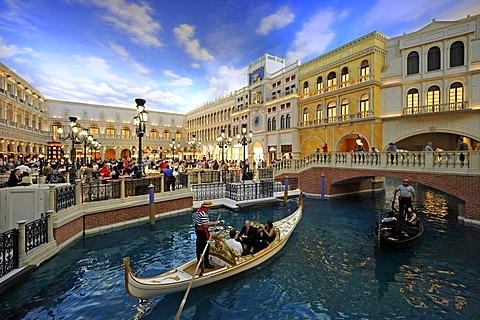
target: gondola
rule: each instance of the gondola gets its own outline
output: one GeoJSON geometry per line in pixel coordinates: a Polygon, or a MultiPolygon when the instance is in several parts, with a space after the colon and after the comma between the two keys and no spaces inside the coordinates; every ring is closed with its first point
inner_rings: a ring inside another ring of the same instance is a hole
{"type": "Polygon", "coordinates": [[[421,219],[417,217],[413,223],[405,222],[405,214],[402,214],[394,209],[394,203],[392,203],[392,208],[396,221],[386,222],[379,221],[376,225],[374,234],[377,241],[378,246],[381,251],[397,251],[405,249],[420,239],[424,231],[424,227],[421,219]]]}
{"type": "Polygon", "coordinates": [[[212,232],[210,250],[210,264],[214,265],[213,269],[198,270],[196,258],[172,270],[152,277],[144,278],[132,275],[130,264],[130,258],[124,258],[125,276],[125,284],[127,292],[132,296],[138,298],[149,298],[158,295],[163,295],[177,292],[184,291],[189,287],[190,283],[192,288],[203,286],[224,279],[253,268],[270,259],[284,247],[300,220],[301,220],[303,207],[302,201],[300,201],[299,206],[294,213],[274,223],[276,234],[275,240],[268,247],[257,253],[240,256],[236,255],[230,247],[223,241],[227,239],[226,232],[220,228],[212,232]]]}

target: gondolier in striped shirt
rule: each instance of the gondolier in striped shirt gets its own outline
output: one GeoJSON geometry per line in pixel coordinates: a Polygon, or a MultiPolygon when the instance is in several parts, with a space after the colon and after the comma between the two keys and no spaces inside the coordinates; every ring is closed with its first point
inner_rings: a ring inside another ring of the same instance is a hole
{"type": "Polygon", "coordinates": [[[408,208],[412,208],[413,210],[412,202],[415,201],[415,191],[413,187],[409,185],[409,180],[407,179],[403,179],[403,184],[398,186],[395,191],[394,196],[395,198],[398,192],[400,192],[399,203],[399,210],[401,214],[405,214],[409,219],[407,210],[408,208]]]}
{"type": "Polygon", "coordinates": [[[209,221],[208,210],[212,205],[212,200],[205,200],[197,211],[195,218],[195,222],[196,244],[196,248],[197,262],[200,261],[201,256],[206,246],[207,248],[205,252],[203,261],[204,267],[211,269],[215,267],[209,263],[209,245],[207,246],[207,242],[210,237],[208,227],[217,225],[219,221],[211,222],[209,221]]]}

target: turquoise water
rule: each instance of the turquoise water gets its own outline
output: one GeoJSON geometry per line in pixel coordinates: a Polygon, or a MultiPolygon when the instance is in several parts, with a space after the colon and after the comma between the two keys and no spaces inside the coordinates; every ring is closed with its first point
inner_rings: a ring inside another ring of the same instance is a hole
{"type": "MultiPolygon", "coordinates": [[[[374,224],[389,205],[392,186],[387,186],[387,196],[382,192],[331,200],[306,199],[303,218],[287,244],[281,252],[265,264],[229,279],[191,291],[181,319],[448,319],[477,319],[480,312],[480,277],[477,272],[480,259],[480,231],[457,224],[454,214],[454,201],[435,191],[418,187],[420,196],[419,207],[428,213],[420,214],[426,228],[423,239],[404,252],[383,254],[376,250],[372,233],[374,224]]],[[[178,293],[147,300],[140,300],[129,297],[124,288],[123,257],[130,256],[134,273],[147,277],[167,270],[195,257],[194,236],[191,213],[158,221],[155,231],[150,231],[146,225],[85,239],[74,244],[49,261],[31,275],[25,282],[18,284],[0,297],[3,319],[173,319],[184,293],[178,293]]],[[[228,225],[241,226],[244,219],[261,220],[276,220],[294,211],[296,206],[293,201],[285,207],[280,205],[234,212],[223,209],[211,210],[211,218],[225,219],[228,225]]]]}

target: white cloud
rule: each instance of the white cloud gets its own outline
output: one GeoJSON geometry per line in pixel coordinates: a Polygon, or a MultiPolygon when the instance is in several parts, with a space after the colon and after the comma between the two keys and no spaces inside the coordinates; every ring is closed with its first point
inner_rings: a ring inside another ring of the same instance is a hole
{"type": "Polygon", "coordinates": [[[177,39],[179,43],[185,47],[187,53],[197,60],[206,61],[210,61],[214,59],[212,55],[205,49],[200,47],[200,41],[194,38],[195,32],[195,27],[187,24],[183,24],[178,27],[174,28],[174,32],[177,39]]]}
{"type": "Polygon", "coordinates": [[[246,86],[246,75],[248,71],[247,67],[239,69],[235,69],[234,67],[224,66],[220,66],[216,75],[212,76],[209,80],[208,99],[216,99],[224,96],[242,88],[246,86]]]}
{"type": "Polygon", "coordinates": [[[112,42],[109,43],[111,49],[125,62],[131,65],[138,73],[143,74],[149,73],[149,70],[144,66],[132,58],[124,47],[112,42]]]}
{"type": "Polygon", "coordinates": [[[32,48],[26,47],[19,47],[15,45],[9,45],[5,43],[3,38],[1,36],[0,38],[0,58],[4,59],[13,57],[17,55],[26,54],[33,54],[34,52],[32,48]]]}
{"type": "Polygon", "coordinates": [[[103,15],[103,19],[111,24],[118,29],[130,35],[130,38],[133,42],[155,47],[161,47],[162,44],[155,34],[161,29],[161,25],[153,18],[153,10],[148,3],[142,2],[138,4],[129,2],[125,0],[101,0],[103,1],[91,0],[92,4],[107,10],[107,14],[103,15]]]}
{"type": "Polygon", "coordinates": [[[287,52],[286,56],[287,64],[291,63],[297,60],[301,60],[309,57],[316,56],[324,52],[325,49],[335,37],[335,33],[332,29],[333,23],[339,21],[347,16],[346,12],[339,13],[331,10],[326,10],[318,12],[302,25],[302,27],[300,31],[296,33],[295,38],[292,43],[292,48],[287,52]]]}
{"type": "Polygon", "coordinates": [[[198,63],[191,63],[191,67],[195,69],[201,68],[199,67],[202,66],[198,63]]]}
{"type": "Polygon", "coordinates": [[[191,86],[193,83],[192,79],[184,77],[182,77],[174,73],[170,70],[166,70],[162,73],[169,78],[173,79],[173,81],[169,81],[169,85],[185,87],[187,86],[191,86]]]}
{"type": "Polygon", "coordinates": [[[286,5],[274,13],[262,19],[259,26],[256,30],[256,34],[257,33],[261,35],[266,35],[272,31],[284,28],[286,26],[294,21],[295,16],[293,12],[286,5]]]}

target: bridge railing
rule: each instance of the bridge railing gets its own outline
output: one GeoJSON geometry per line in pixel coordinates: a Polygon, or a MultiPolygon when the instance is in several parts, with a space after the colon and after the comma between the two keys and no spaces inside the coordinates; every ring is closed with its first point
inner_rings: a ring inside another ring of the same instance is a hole
{"type": "Polygon", "coordinates": [[[298,171],[308,167],[315,166],[330,168],[349,168],[370,169],[374,170],[383,169],[431,172],[474,174],[480,174],[480,151],[444,151],[438,152],[419,151],[417,152],[342,152],[312,153],[300,159],[286,159],[275,163],[271,166],[277,173],[298,171]]]}

